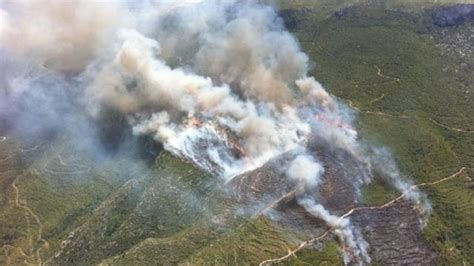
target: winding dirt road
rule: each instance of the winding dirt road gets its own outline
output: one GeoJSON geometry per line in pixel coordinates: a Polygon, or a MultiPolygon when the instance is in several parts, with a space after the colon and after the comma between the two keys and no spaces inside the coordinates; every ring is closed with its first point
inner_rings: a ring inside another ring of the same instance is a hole
{"type": "Polygon", "coordinates": [[[417,188],[434,185],[444,182],[457,177],[461,175],[468,168],[463,167],[455,173],[451,175],[438,180],[437,181],[421,183],[416,185],[411,186],[409,189],[396,198],[382,205],[378,206],[359,207],[351,209],[343,215],[339,217],[338,221],[331,227],[323,233],[317,237],[304,241],[294,249],[289,251],[286,255],[278,258],[270,259],[263,261],[259,264],[260,266],[267,265],[274,263],[278,263],[283,261],[293,256],[299,251],[308,246],[314,243],[323,239],[329,235],[336,229],[340,226],[339,225],[343,219],[348,217],[357,211],[364,210],[383,209],[388,207],[394,204],[403,198],[412,191],[417,188]]]}
{"type": "Polygon", "coordinates": [[[372,104],[381,100],[385,97],[385,93],[382,93],[381,96],[378,97],[370,101],[371,105],[372,104]]]}
{"type": "Polygon", "coordinates": [[[466,130],[458,128],[452,127],[450,127],[439,122],[431,118],[430,117],[430,121],[439,126],[446,129],[463,133],[468,133],[473,134],[474,132],[474,130],[466,130]]]}
{"type": "Polygon", "coordinates": [[[383,78],[391,80],[397,82],[401,82],[401,79],[399,78],[388,76],[382,74],[382,70],[376,65],[373,66],[375,67],[377,71],[377,75],[383,78]]]}
{"type": "MultiPolygon", "coordinates": [[[[376,112],[368,110],[363,110],[356,106],[355,105],[351,100],[346,100],[346,101],[350,107],[360,113],[363,113],[373,115],[389,117],[396,118],[404,119],[408,119],[413,118],[413,117],[405,115],[395,115],[382,112],[376,112]]],[[[438,126],[446,129],[449,130],[457,132],[462,133],[474,134],[474,130],[469,130],[452,127],[445,125],[439,122],[432,118],[428,118],[430,122],[438,126]]],[[[381,99],[386,95],[382,94],[383,95],[373,100],[371,103],[381,100],[381,99]]]]}
{"type": "Polygon", "coordinates": [[[50,159],[47,159],[43,165],[43,172],[53,175],[73,175],[89,173],[92,169],[92,167],[85,165],[82,164],[66,163],[62,157],[60,153],[57,156],[58,161],[61,166],[66,167],[67,170],[60,170],[62,169],[57,170],[51,169],[50,164],[51,166],[51,161],[55,159],[54,157],[50,159]],[[77,168],[75,169],[70,170],[72,169],[71,168],[77,168]]]}
{"type": "MultiPolygon", "coordinates": [[[[28,207],[26,203],[22,203],[20,199],[20,193],[18,188],[16,184],[15,185],[16,179],[11,185],[14,192],[14,202],[15,206],[24,210],[32,217],[33,217],[38,227],[36,234],[36,242],[42,242],[42,245],[33,253],[35,254],[27,255],[26,253],[21,247],[17,247],[9,245],[6,245],[1,248],[5,250],[6,248],[16,249],[19,251],[21,256],[26,258],[24,262],[29,265],[42,265],[43,263],[40,252],[45,248],[49,247],[48,241],[42,238],[43,226],[42,222],[36,214],[28,207]],[[33,264],[28,262],[27,259],[31,258],[35,256],[36,263],[33,264]]],[[[10,256],[5,251],[6,257],[6,265],[8,265],[11,260],[10,256]]],[[[30,240],[31,249],[33,249],[34,244],[30,240]]],[[[24,218],[28,220],[28,215],[24,218]]]]}
{"type": "Polygon", "coordinates": [[[41,239],[43,226],[39,218],[26,204],[24,205],[20,203],[19,194],[19,190],[14,181],[12,184],[12,187],[15,193],[15,200],[14,198],[15,205],[16,207],[24,209],[27,212],[34,218],[36,223],[37,223],[38,227],[37,237],[36,241],[40,241],[41,239]]]}

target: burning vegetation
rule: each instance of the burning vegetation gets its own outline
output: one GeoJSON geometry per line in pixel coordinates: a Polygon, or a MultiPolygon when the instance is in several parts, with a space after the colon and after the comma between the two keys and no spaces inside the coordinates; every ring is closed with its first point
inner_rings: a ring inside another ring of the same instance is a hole
{"type": "MultiPolygon", "coordinates": [[[[131,1],[106,2],[78,1],[57,2],[19,1],[0,5],[0,56],[5,57],[0,66],[7,74],[1,76],[0,103],[10,106],[12,111],[0,114],[0,120],[14,120],[13,130],[34,136],[40,131],[49,129],[72,131],[75,140],[99,153],[94,144],[104,139],[100,129],[105,129],[105,139],[115,138],[119,145],[131,138],[150,136],[166,150],[219,177],[244,208],[298,228],[307,228],[322,222],[333,228],[341,244],[345,263],[369,263],[368,244],[358,227],[347,218],[340,219],[336,214],[361,204],[360,188],[371,181],[372,171],[380,165],[370,148],[359,142],[354,125],[355,114],[331,95],[312,77],[308,76],[308,58],[272,8],[254,1],[208,1],[173,5],[166,1],[135,3],[131,1]],[[41,121],[36,129],[29,132],[28,123],[45,115],[54,119],[41,121]],[[117,119],[105,122],[111,111],[117,119]],[[121,125],[109,127],[100,123],[117,123],[121,125]]],[[[388,175],[397,189],[404,191],[408,186],[401,178],[396,165],[392,164],[388,175]]],[[[418,204],[423,196],[414,191],[408,196],[418,204]]]]}

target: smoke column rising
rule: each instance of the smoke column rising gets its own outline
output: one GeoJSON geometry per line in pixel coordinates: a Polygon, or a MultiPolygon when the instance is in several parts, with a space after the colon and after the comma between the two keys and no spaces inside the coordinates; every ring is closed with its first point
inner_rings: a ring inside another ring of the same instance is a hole
{"type": "MultiPolygon", "coordinates": [[[[295,183],[303,193],[305,189],[316,190],[323,177],[325,167],[307,151],[306,144],[310,137],[320,138],[368,162],[361,152],[348,108],[336,101],[314,78],[307,75],[308,59],[293,36],[286,31],[281,20],[272,8],[253,1],[85,1],[33,1],[22,0],[0,3],[0,67],[1,71],[0,82],[0,121],[9,121],[18,132],[33,134],[45,129],[79,131],[79,138],[95,135],[88,128],[104,122],[102,116],[111,110],[123,117],[133,134],[151,136],[168,151],[222,177],[225,183],[242,173],[258,168],[277,156],[296,151],[296,156],[286,170],[289,181],[295,183]],[[51,117],[34,126],[40,129],[31,130],[30,123],[44,117],[51,117]]],[[[362,261],[369,262],[365,242],[345,220],[337,231],[340,238],[362,261]]],[[[337,219],[312,198],[303,197],[298,202],[311,214],[331,224],[337,219]]],[[[389,171],[396,187],[403,190],[404,186],[397,171],[389,171]]],[[[371,181],[366,178],[353,177],[357,187],[371,181]]]]}

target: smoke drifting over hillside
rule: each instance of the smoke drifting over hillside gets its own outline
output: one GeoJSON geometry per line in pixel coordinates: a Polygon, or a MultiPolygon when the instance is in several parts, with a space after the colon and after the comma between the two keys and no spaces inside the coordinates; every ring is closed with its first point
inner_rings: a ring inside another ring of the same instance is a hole
{"type": "MultiPolygon", "coordinates": [[[[323,140],[360,158],[361,162],[368,164],[373,160],[363,154],[352,124],[353,113],[333,97],[312,77],[307,77],[308,59],[293,36],[284,29],[283,23],[272,8],[250,1],[150,1],[138,3],[134,1],[105,2],[101,1],[28,1],[24,0],[0,4],[0,69],[0,122],[4,121],[12,132],[32,136],[49,130],[70,132],[82,143],[93,143],[104,124],[125,121],[124,125],[107,127],[114,131],[108,135],[119,135],[128,130],[136,136],[151,136],[167,150],[221,177],[225,183],[238,175],[258,168],[277,156],[290,152],[297,154],[286,170],[288,180],[301,189],[299,204],[310,213],[334,226],[335,218],[323,206],[304,194],[304,190],[317,190],[324,173],[324,167],[306,146],[310,138],[323,140]],[[110,120],[110,111],[119,119],[110,120]]],[[[339,226],[338,234],[360,261],[370,261],[365,249],[367,244],[352,228],[348,219],[344,219],[339,226]]],[[[389,175],[398,189],[407,189],[393,164],[389,175]]],[[[368,182],[367,177],[353,176],[356,188],[368,182]]]]}

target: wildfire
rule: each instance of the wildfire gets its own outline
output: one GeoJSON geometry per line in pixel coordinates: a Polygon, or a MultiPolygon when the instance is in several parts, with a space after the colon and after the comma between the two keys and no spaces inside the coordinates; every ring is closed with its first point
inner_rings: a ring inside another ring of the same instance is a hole
{"type": "Polygon", "coordinates": [[[193,127],[198,128],[203,126],[203,121],[202,121],[196,117],[194,116],[189,116],[186,123],[187,127],[193,127]]]}
{"type": "Polygon", "coordinates": [[[238,157],[245,157],[246,155],[246,154],[243,148],[235,141],[230,141],[231,145],[233,150],[237,152],[238,157]]]}
{"type": "Polygon", "coordinates": [[[216,136],[224,140],[228,143],[229,148],[237,158],[246,157],[246,153],[242,146],[239,144],[236,138],[229,138],[227,133],[225,129],[220,126],[212,121],[206,121],[206,122],[193,115],[189,115],[186,121],[186,127],[191,128],[200,128],[204,126],[209,126],[213,128],[215,133],[216,133],[216,136]]]}
{"type": "Polygon", "coordinates": [[[341,243],[341,251],[345,254],[347,254],[350,258],[351,261],[357,261],[357,255],[355,253],[353,249],[352,249],[347,245],[343,243],[342,245],[341,243]]]}
{"type": "Polygon", "coordinates": [[[314,116],[316,120],[324,122],[329,125],[333,127],[335,127],[347,130],[352,130],[352,127],[349,125],[345,123],[340,119],[333,119],[329,118],[323,114],[318,114],[314,116]]]}

